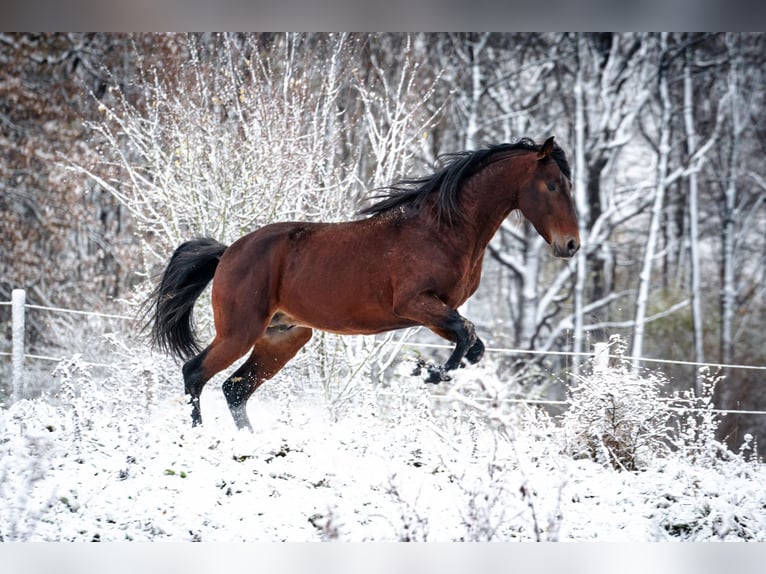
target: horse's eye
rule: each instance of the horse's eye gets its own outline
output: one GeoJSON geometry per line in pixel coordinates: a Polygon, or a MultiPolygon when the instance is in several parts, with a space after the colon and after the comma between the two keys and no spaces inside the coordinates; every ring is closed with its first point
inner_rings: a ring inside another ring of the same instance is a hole
{"type": "Polygon", "coordinates": [[[547,186],[548,190],[551,191],[555,191],[556,189],[556,185],[553,183],[548,183],[547,186]]]}

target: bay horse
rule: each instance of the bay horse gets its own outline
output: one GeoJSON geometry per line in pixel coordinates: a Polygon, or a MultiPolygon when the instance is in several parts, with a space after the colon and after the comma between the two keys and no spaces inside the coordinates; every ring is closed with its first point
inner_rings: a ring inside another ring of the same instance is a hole
{"type": "Polygon", "coordinates": [[[223,392],[237,428],[252,429],[246,410],[247,400],[260,385],[275,375],[311,338],[313,328],[339,334],[371,334],[422,325],[456,345],[444,366],[428,365],[426,383],[447,380],[463,359],[474,364],[482,358],[485,348],[474,327],[457,309],[478,289],[486,247],[503,220],[514,210],[519,210],[560,258],[572,257],[579,248],[578,223],[571,190],[571,172],[564,152],[550,136],[541,146],[528,139],[449,155],[446,162],[431,175],[399,181],[374,197],[379,201],[359,212],[364,218],[336,223],[310,222],[282,222],[270,224],[241,237],[229,246],[208,237],[183,242],[173,253],[159,284],[147,301],[151,339],[154,346],[185,361],[182,370],[193,426],[201,424],[200,393],[208,380],[250,351],[248,359],[223,383],[223,392]],[[193,305],[211,280],[215,338],[203,350],[195,337],[192,315],[193,305]]]}

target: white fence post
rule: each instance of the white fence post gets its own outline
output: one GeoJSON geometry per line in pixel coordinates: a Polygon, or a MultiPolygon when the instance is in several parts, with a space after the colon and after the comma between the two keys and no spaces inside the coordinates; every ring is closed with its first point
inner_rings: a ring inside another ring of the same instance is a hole
{"type": "Polygon", "coordinates": [[[12,292],[12,403],[19,401],[22,397],[24,384],[24,349],[25,327],[25,291],[22,289],[14,289],[12,292]]]}

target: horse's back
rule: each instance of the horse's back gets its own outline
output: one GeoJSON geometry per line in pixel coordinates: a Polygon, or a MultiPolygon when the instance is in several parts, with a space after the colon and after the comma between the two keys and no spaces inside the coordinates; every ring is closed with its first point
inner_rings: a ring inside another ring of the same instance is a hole
{"type": "Polygon", "coordinates": [[[279,222],[257,229],[234,242],[222,256],[213,286],[214,304],[227,316],[255,308],[259,314],[271,316],[278,311],[295,323],[335,332],[380,332],[395,320],[390,309],[390,281],[381,270],[380,257],[373,252],[379,247],[379,238],[372,237],[363,220],[338,223],[279,222]],[[383,324],[383,328],[373,328],[373,324],[383,324]],[[378,264],[367,265],[376,259],[378,264]]]}

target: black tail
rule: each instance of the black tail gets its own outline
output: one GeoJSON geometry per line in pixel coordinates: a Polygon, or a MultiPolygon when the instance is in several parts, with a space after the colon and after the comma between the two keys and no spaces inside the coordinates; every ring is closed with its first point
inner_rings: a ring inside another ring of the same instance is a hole
{"type": "Polygon", "coordinates": [[[201,348],[194,334],[193,310],[195,302],[212,279],[220,259],[227,247],[212,238],[198,238],[181,244],[174,252],[163,274],[161,281],[144,304],[148,306],[147,314],[152,314],[145,328],[150,328],[151,343],[155,347],[185,360],[199,353],[201,348]]]}

